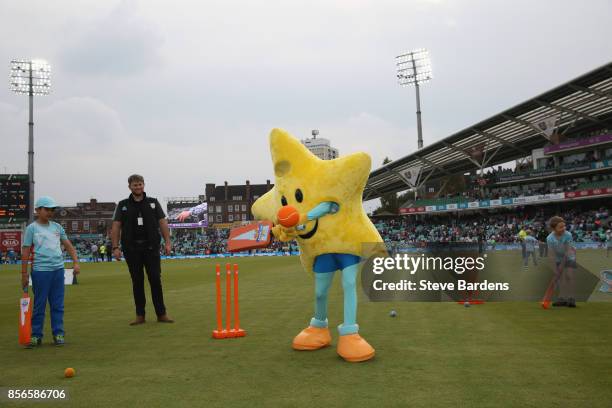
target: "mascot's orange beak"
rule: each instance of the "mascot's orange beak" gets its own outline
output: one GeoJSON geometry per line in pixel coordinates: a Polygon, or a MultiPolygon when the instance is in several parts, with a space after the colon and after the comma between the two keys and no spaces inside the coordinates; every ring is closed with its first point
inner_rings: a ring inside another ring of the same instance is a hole
{"type": "Polygon", "coordinates": [[[277,217],[278,221],[283,227],[290,228],[295,226],[299,223],[300,215],[298,211],[295,207],[288,205],[281,207],[277,213],[277,217]]]}

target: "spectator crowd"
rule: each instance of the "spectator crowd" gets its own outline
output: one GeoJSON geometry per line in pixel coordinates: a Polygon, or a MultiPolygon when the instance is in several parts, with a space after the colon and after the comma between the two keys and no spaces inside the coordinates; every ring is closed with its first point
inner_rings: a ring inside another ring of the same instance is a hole
{"type": "Polygon", "coordinates": [[[467,190],[458,195],[447,194],[441,196],[437,199],[433,199],[417,200],[415,205],[429,205],[438,200],[442,203],[485,200],[485,199],[491,199],[514,198],[557,193],[570,192],[593,187],[612,187],[612,175],[608,174],[590,176],[556,179],[553,181],[539,181],[522,185],[502,186],[483,186],[479,185],[475,182],[467,186],[467,190]]]}
{"type": "MultiPolygon", "coordinates": [[[[417,245],[429,242],[484,242],[490,245],[518,243],[520,230],[529,231],[542,242],[548,233],[547,222],[552,215],[560,215],[566,220],[566,230],[571,233],[575,242],[605,243],[612,227],[612,219],[609,208],[582,210],[576,207],[557,214],[544,207],[532,208],[526,207],[522,209],[512,209],[500,210],[494,213],[475,213],[461,216],[437,215],[402,216],[372,219],[386,244],[395,243],[406,245],[417,245]]],[[[209,255],[226,253],[229,229],[206,228],[208,229],[175,229],[172,234],[172,256],[209,255]]],[[[110,241],[102,238],[92,239],[73,236],[71,240],[77,251],[79,258],[99,262],[112,260],[112,249],[110,241]]],[[[264,253],[290,253],[298,250],[296,241],[285,243],[274,240],[270,246],[253,252],[264,253]]],[[[0,254],[0,263],[17,263],[20,257],[18,252],[10,251],[0,254]]]]}
{"type": "MultiPolygon", "coordinates": [[[[487,215],[479,214],[457,218],[439,216],[403,217],[379,220],[374,223],[386,243],[396,242],[403,244],[412,244],[417,245],[424,242],[476,242],[480,239],[492,245],[499,243],[519,243],[518,235],[521,230],[531,230],[540,240],[549,233],[547,223],[553,214],[540,209],[532,211],[526,210],[521,211],[509,210],[487,215]]],[[[610,214],[608,208],[602,208],[597,210],[579,211],[574,209],[565,211],[560,214],[566,221],[566,228],[572,235],[575,242],[588,242],[603,243],[606,239],[606,233],[610,227],[610,214]]]]}

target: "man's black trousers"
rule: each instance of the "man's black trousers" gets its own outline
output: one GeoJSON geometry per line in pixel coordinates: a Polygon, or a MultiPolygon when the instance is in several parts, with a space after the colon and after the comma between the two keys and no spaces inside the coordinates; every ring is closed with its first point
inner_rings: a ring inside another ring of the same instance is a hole
{"type": "Polygon", "coordinates": [[[144,284],[144,271],[145,269],[150,286],[152,299],[157,317],[166,314],[166,309],[164,304],[161,280],[161,264],[159,250],[144,248],[142,249],[132,249],[124,251],[124,255],[131,276],[133,289],[133,294],[137,316],[145,316],[145,308],[146,302],[144,284]]]}

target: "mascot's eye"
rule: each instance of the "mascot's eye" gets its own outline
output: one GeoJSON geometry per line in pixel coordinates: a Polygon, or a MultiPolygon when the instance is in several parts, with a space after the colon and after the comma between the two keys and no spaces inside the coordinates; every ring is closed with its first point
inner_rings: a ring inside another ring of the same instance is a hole
{"type": "Polygon", "coordinates": [[[282,196],[281,200],[281,204],[284,206],[285,206],[289,203],[287,203],[287,198],[286,200],[285,196],[282,196]]]}
{"type": "Polygon", "coordinates": [[[303,194],[301,190],[299,189],[298,188],[295,192],[295,198],[299,204],[300,203],[303,201],[303,194]]]}

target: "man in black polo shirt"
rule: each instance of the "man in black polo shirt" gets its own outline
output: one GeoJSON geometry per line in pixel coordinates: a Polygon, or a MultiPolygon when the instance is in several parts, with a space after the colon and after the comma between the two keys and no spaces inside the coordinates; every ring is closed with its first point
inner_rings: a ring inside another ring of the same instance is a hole
{"type": "Polygon", "coordinates": [[[173,323],[172,319],[167,316],[163,298],[161,279],[160,244],[161,239],[160,232],[164,239],[166,256],[170,254],[171,246],[168,225],[164,212],[156,198],[147,197],[144,191],[144,178],[139,175],[133,175],[128,178],[128,184],[131,194],[128,198],[119,202],[114,213],[111,235],[113,255],[117,260],[121,260],[121,251],[118,244],[121,237],[121,245],[132,280],[134,301],[136,308],[136,319],[129,324],[136,325],[145,323],[145,307],[146,301],[144,287],[144,269],[146,271],[151,289],[152,298],[158,322],[173,323]]]}
{"type": "Polygon", "coordinates": [[[538,234],[539,248],[539,252],[540,258],[547,258],[548,256],[548,246],[547,241],[548,233],[545,227],[543,226],[542,226],[538,234]]]}

